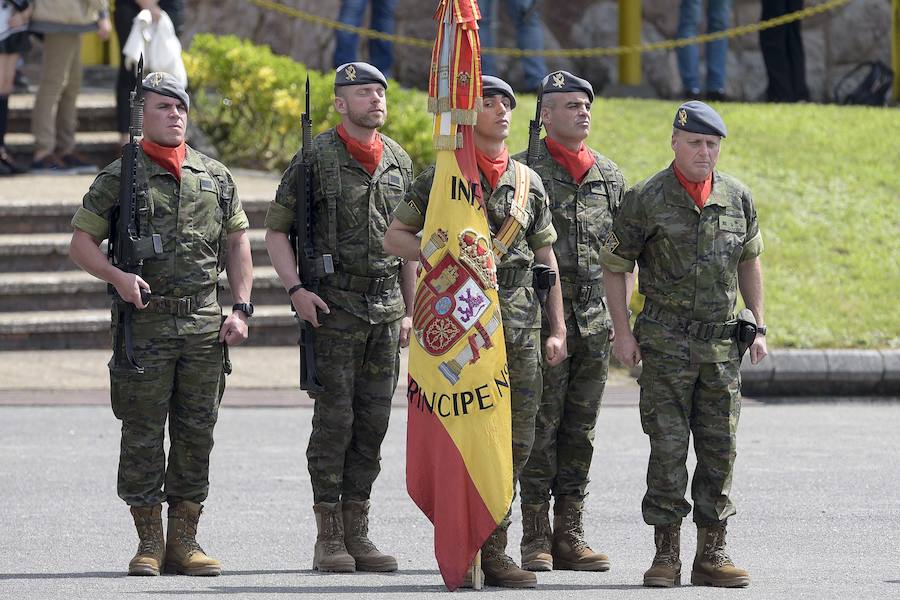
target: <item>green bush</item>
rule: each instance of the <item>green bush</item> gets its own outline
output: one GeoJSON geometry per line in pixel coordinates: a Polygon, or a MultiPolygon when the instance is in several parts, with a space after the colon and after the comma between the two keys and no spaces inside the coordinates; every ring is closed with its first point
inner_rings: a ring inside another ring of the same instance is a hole
{"type": "MultiPolygon", "coordinates": [[[[210,139],[228,166],[283,170],[299,147],[301,139],[300,116],[304,109],[304,85],[308,74],[310,82],[313,136],[335,125],[341,120],[333,105],[333,74],[311,70],[287,57],[275,55],[268,46],[259,46],[233,36],[202,34],[194,37],[185,61],[192,92],[191,118],[210,139]]],[[[431,146],[432,120],[426,109],[422,93],[404,89],[394,80],[389,85],[387,123],[383,131],[406,149],[415,163],[417,171],[433,161],[434,152],[431,146]]]]}

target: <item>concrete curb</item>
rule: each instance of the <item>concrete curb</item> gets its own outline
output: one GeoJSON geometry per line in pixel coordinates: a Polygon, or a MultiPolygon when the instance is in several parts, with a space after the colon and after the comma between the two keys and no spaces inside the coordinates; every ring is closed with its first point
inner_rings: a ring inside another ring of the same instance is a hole
{"type": "Polygon", "coordinates": [[[750,365],[749,355],[745,355],[742,364],[743,393],[752,396],[862,396],[867,395],[900,396],[900,349],[880,350],[830,349],[829,350],[775,349],[759,365],[750,365]]]}

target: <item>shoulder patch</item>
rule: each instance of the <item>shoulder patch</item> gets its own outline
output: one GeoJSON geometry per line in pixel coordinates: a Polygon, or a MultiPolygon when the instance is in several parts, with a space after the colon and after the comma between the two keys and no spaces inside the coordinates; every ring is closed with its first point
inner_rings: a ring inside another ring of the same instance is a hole
{"type": "Polygon", "coordinates": [[[620,243],[615,233],[611,231],[608,236],[605,242],[605,247],[610,253],[614,253],[620,243]]]}
{"type": "Polygon", "coordinates": [[[201,191],[211,191],[215,192],[216,188],[215,183],[210,179],[201,176],[200,181],[200,185],[201,191]]]}

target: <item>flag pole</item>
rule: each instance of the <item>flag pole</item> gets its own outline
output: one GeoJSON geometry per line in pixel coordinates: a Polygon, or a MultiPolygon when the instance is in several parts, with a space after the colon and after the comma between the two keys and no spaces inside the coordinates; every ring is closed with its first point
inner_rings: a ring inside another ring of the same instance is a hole
{"type": "Polygon", "coordinates": [[[480,591],[483,587],[483,583],[484,579],[481,564],[482,553],[479,548],[475,556],[473,564],[473,588],[480,591]]]}

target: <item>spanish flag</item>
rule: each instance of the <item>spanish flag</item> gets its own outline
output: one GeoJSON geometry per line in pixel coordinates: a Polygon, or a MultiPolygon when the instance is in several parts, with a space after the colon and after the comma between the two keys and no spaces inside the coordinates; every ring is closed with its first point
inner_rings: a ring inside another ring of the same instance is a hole
{"type": "Polygon", "coordinates": [[[441,0],[435,15],[438,31],[432,57],[429,110],[434,113],[434,141],[438,152],[423,232],[414,308],[414,341],[410,344],[408,397],[407,488],[411,497],[434,525],[435,554],[446,586],[452,591],[459,587],[478,550],[508,512],[513,496],[510,389],[491,237],[479,183],[472,129],[482,101],[477,19],[481,18],[476,0],[441,0]]]}

